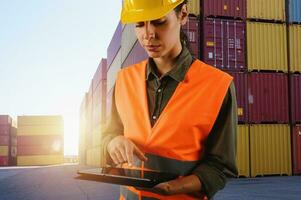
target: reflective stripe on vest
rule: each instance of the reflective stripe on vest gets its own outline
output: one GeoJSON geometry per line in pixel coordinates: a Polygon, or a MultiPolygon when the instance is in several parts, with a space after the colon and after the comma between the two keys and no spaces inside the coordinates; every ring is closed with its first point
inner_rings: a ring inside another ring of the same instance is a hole
{"type": "MultiPolygon", "coordinates": [[[[160,115],[153,127],[151,127],[147,100],[146,71],[147,60],[126,68],[121,69],[118,73],[116,81],[115,94],[116,107],[124,127],[124,136],[131,140],[143,151],[150,157],[150,161],[144,163],[146,168],[154,169],[184,175],[189,174],[202,157],[204,149],[204,144],[214,124],[230,84],[233,78],[227,74],[196,59],[190,67],[183,81],[179,83],[168,103],[160,115]]],[[[181,195],[182,199],[192,199],[187,195],[181,195]]],[[[168,199],[180,199],[170,197],[168,199]]],[[[142,167],[137,164],[136,167],[142,167]]],[[[140,195],[144,196],[144,192],[140,195]]]]}

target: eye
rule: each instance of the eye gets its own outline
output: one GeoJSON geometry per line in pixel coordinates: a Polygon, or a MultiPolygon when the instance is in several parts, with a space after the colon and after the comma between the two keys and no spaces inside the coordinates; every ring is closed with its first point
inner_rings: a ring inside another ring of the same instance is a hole
{"type": "Polygon", "coordinates": [[[157,21],[152,21],[151,23],[156,26],[159,26],[165,24],[167,20],[155,20],[157,21]]]}
{"type": "Polygon", "coordinates": [[[139,22],[135,24],[136,29],[137,28],[142,27],[144,26],[144,22],[139,22]]]}

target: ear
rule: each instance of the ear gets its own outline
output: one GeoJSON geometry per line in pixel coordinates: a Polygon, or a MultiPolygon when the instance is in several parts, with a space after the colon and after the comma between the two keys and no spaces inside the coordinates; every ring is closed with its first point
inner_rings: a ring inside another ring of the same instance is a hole
{"type": "Polygon", "coordinates": [[[182,26],[186,24],[188,19],[188,14],[189,16],[187,4],[184,4],[182,7],[180,15],[180,22],[182,26]]]}

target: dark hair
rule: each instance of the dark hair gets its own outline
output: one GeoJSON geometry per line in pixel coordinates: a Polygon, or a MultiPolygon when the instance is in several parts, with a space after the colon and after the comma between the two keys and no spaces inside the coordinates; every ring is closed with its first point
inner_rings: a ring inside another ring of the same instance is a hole
{"type": "MultiPolygon", "coordinates": [[[[189,40],[186,33],[184,32],[182,27],[181,26],[180,33],[180,40],[183,45],[187,45],[185,46],[190,50],[188,51],[192,52],[191,49],[189,40]]],[[[184,0],[182,3],[177,6],[174,10],[176,13],[177,14],[179,14],[180,13],[183,6],[183,5],[188,4],[188,0],[184,0]]]]}

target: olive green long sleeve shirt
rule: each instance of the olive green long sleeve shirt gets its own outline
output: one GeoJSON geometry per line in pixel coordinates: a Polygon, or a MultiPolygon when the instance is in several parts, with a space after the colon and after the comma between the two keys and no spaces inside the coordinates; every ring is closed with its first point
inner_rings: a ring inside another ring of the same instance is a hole
{"type": "MultiPolygon", "coordinates": [[[[235,156],[236,148],[237,108],[234,83],[232,82],[225,97],[217,118],[205,144],[205,151],[198,165],[192,173],[198,177],[202,183],[202,191],[211,199],[216,192],[224,187],[228,178],[235,177],[237,176],[237,172],[235,156]]],[[[146,76],[149,113],[152,127],[153,126],[174,92],[179,82],[183,81],[186,73],[194,60],[191,55],[188,49],[184,46],[176,61],[174,67],[167,73],[161,76],[158,75],[157,67],[152,58],[149,58],[147,67],[146,76]]],[[[113,164],[107,152],[107,145],[116,136],[123,134],[123,125],[116,108],[114,95],[113,94],[112,101],[111,117],[104,132],[102,134],[101,147],[102,145],[102,165],[113,164]]]]}

